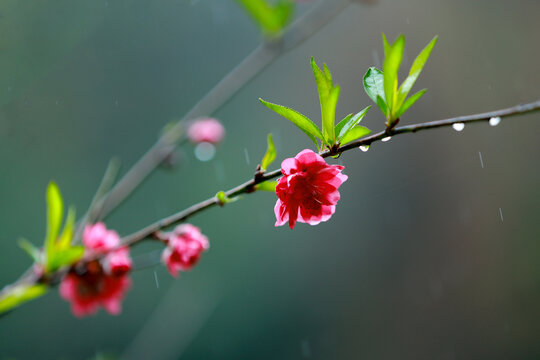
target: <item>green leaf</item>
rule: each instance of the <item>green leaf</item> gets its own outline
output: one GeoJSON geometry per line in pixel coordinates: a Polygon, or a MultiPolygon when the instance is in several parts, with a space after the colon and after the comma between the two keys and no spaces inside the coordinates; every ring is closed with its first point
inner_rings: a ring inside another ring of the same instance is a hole
{"type": "Polygon", "coordinates": [[[308,118],[304,115],[292,109],[279,105],[264,101],[263,99],[259,99],[261,103],[268,107],[270,109],[294,123],[298,127],[309,137],[318,148],[318,146],[316,138],[323,139],[323,136],[319,128],[308,118]]]}
{"type": "Polygon", "coordinates": [[[23,303],[43,295],[47,291],[47,287],[42,284],[35,285],[23,284],[24,285],[19,285],[8,290],[4,295],[0,297],[0,314],[10,310],[22,304],[23,303]]]}
{"type": "MultiPolygon", "coordinates": [[[[346,123],[342,125],[338,136],[338,139],[342,139],[342,138],[346,137],[347,133],[353,129],[365,116],[367,112],[371,107],[372,106],[368,106],[360,112],[355,115],[349,119],[346,123]]],[[[341,123],[337,125],[339,126],[341,123]]]]}
{"type": "Polygon", "coordinates": [[[403,113],[404,113],[417,101],[426,93],[427,89],[423,89],[410,97],[404,102],[397,114],[397,118],[401,117],[403,113]]]}
{"type": "Polygon", "coordinates": [[[389,55],[391,52],[391,47],[387,40],[387,39],[384,33],[382,33],[383,43],[384,49],[384,53],[385,57],[389,56],[389,55]]]}
{"type": "MultiPolygon", "coordinates": [[[[333,87],[331,75],[325,64],[325,72],[321,71],[321,70],[317,65],[313,57],[311,59],[311,64],[313,71],[319,96],[322,119],[323,136],[325,140],[328,139],[328,132],[327,123],[325,120],[325,115],[329,97],[333,87]]],[[[333,123],[332,128],[333,130],[333,123]]]]}
{"type": "Polygon", "coordinates": [[[357,126],[353,128],[341,139],[340,145],[344,145],[358,139],[367,135],[371,133],[371,130],[362,126],[357,126]]]}
{"type": "Polygon", "coordinates": [[[267,150],[262,160],[261,165],[262,170],[266,170],[271,163],[275,160],[276,156],[276,151],[272,136],[272,134],[268,134],[267,141],[267,150]]]}
{"type": "Polygon", "coordinates": [[[389,118],[389,110],[385,101],[379,96],[377,96],[377,100],[376,102],[378,106],[381,110],[387,119],[389,118]]]}
{"type": "Polygon", "coordinates": [[[355,115],[351,113],[351,114],[348,115],[337,124],[334,130],[336,138],[339,139],[339,134],[344,125],[350,121],[350,119],[355,115]]]}
{"type": "Polygon", "coordinates": [[[216,197],[218,200],[219,205],[222,206],[228,203],[234,202],[238,200],[239,198],[240,197],[236,197],[232,198],[228,197],[224,191],[221,191],[216,194],[216,197]]]}
{"type": "Polygon", "coordinates": [[[256,185],[256,190],[266,191],[271,192],[275,192],[275,189],[277,185],[277,181],[266,181],[256,185]]]}
{"type": "Polygon", "coordinates": [[[290,20],[294,5],[293,0],[281,0],[273,5],[264,0],[237,0],[244,8],[247,12],[257,23],[264,32],[270,35],[274,35],[280,32],[290,20]]]}
{"type": "Polygon", "coordinates": [[[75,220],[75,210],[73,207],[69,207],[66,221],[62,233],[59,238],[57,246],[61,249],[64,249],[69,247],[71,243],[73,237],[75,220]]]}
{"type": "Polygon", "coordinates": [[[48,260],[48,271],[55,271],[65,266],[71,266],[83,257],[84,253],[84,246],[72,246],[66,249],[57,249],[53,254],[48,260]]]}
{"type": "MultiPolygon", "coordinates": [[[[384,77],[383,72],[378,69],[374,67],[370,67],[366,73],[363,80],[364,86],[365,91],[370,98],[371,98],[373,102],[377,104],[377,97],[380,96],[384,103],[385,96],[384,89],[384,77]]],[[[386,103],[385,106],[386,109],[386,103]]]]}
{"type": "Polygon", "coordinates": [[[334,129],[335,121],[335,113],[337,104],[339,97],[340,89],[339,85],[332,88],[328,97],[322,118],[323,124],[323,133],[327,144],[331,146],[335,143],[335,133],[334,129]]]}
{"type": "Polygon", "coordinates": [[[63,203],[61,195],[57,185],[53,182],[50,182],[47,189],[47,195],[46,193],[48,211],[47,212],[47,233],[45,243],[45,249],[48,259],[54,250],[54,245],[57,240],[62,220],[63,208],[63,203]]]}
{"type": "Polygon", "coordinates": [[[396,108],[400,108],[421,72],[424,66],[430,55],[433,48],[437,41],[438,37],[439,36],[435,36],[430,42],[420,53],[416,58],[412,65],[408,76],[398,89],[398,98],[396,104],[396,108]]]}
{"type": "Polygon", "coordinates": [[[35,263],[40,263],[41,261],[41,253],[40,249],[35,246],[30,242],[27,240],[23,238],[22,238],[18,240],[18,242],[19,246],[32,258],[35,263]]]}
{"type": "Polygon", "coordinates": [[[394,106],[396,98],[398,79],[398,72],[402,60],[405,43],[405,39],[403,35],[400,35],[396,40],[389,50],[389,53],[386,53],[383,67],[384,79],[384,90],[386,103],[390,114],[392,116],[394,112],[395,106],[394,106]]]}
{"type": "Polygon", "coordinates": [[[330,88],[333,87],[333,82],[331,73],[329,69],[326,64],[327,63],[323,63],[323,65],[325,77],[330,88]]]}

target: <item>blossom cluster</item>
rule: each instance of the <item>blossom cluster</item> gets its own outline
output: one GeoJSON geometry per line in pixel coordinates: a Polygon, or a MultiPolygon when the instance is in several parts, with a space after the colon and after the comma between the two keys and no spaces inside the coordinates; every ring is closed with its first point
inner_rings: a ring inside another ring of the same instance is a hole
{"type": "MultiPolygon", "coordinates": [[[[120,314],[122,301],[131,285],[131,280],[129,276],[133,266],[128,247],[122,246],[119,235],[114,230],[108,230],[103,222],[85,226],[83,237],[83,243],[88,260],[75,265],[63,279],[59,289],[61,297],[70,302],[72,312],[75,316],[80,317],[95,314],[100,306],[113,315],[120,314]]],[[[163,261],[172,275],[177,277],[179,271],[188,271],[197,263],[202,252],[209,248],[208,239],[201,233],[200,229],[190,224],[183,224],[176,227],[173,232],[165,234],[164,241],[167,245],[162,256],[163,261]]]]}

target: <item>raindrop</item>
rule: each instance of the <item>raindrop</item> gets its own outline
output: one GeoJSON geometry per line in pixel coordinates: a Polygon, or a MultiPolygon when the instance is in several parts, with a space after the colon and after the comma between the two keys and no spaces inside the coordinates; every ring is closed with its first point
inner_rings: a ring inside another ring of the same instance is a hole
{"type": "Polygon", "coordinates": [[[504,222],[502,210],[502,208],[499,208],[500,218],[501,218],[501,222],[504,222]]]}
{"type": "Polygon", "coordinates": [[[453,129],[459,132],[460,132],[464,129],[465,125],[464,123],[460,122],[456,123],[455,123],[452,125],[453,129]]]}
{"type": "Polygon", "coordinates": [[[496,126],[500,123],[501,119],[501,117],[491,117],[489,121],[489,124],[492,126],[496,126]]]}
{"type": "Polygon", "coordinates": [[[391,138],[391,136],[387,136],[389,137],[382,138],[381,141],[386,142],[390,140],[391,138]]]}
{"type": "Polygon", "coordinates": [[[244,148],[244,153],[246,162],[249,166],[250,163],[250,160],[248,150],[247,148],[244,148]]]}
{"type": "Polygon", "coordinates": [[[481,152],[480,151],[478,152],[481,165],[482,168],[484,168],[484,164],[481,152]]]}
{"type": "Polygon", "coordinates": [[[159,288],[159,283],[157,273],[154,269],[154,275],[156,286],[156,288],[160,289],[159,288]]]}
{"type": "Polygon", "coordinates": [[[207,161],[211,160],[215,155],[216,151],[214,145],[210,143],[206,142],[200,142],[196,147],[194,151],[196,158],[200,161],[206,162],[207,161]]]}
{"type": "Polygon", "coordinates": [[[363,145],[359,147],[360,150],[364,152],[367,152],[369,149],[369,145],[363,145]]]}

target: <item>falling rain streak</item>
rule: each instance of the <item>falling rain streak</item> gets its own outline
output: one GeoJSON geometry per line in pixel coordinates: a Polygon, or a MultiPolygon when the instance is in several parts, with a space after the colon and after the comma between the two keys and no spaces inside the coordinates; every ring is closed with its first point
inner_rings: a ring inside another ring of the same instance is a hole
{"type": "Polygon", "coordinates": [[[500,218],[501,218],[501,222],[504,222],[502,210],[502,208],[499,208],[500,218]]]}
{"type": "Polygon", "coordinates": [[[157,273],[154,269],[154,275],[156,286],[156,288],[160,289],[159,288],[159,283],[157,273]]]}
{"type": "Polygon", "coordinates": [[[482,168],[484,168],[484,164],[482,155],[480,151],[478,152],[481,165],[482,168]]]}

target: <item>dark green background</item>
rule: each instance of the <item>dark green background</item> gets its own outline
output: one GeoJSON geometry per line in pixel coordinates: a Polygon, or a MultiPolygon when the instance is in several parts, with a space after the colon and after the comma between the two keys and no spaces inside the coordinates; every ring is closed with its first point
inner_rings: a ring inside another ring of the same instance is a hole
{"type": "MultiPolygon", "coordinates": [[[[99,315],[81,320],[74,318],[56,291],[0,319],[0,358],[33,359],[87,359],[99,354],[151,359],[536,359],[540,357],[540,170],[538,165],[540,114],[505,120],[495,128],[482,124],[468,126],[460,134],[448,128],[397,137],[386,143],[376,143],[369,152],[351,151],[339,158],[350,178],[340,189],[342,197],[332,221],[313,227],[300,223],[294,230],[274,228],[273,193],[256,193],[223,209],[215,208],[192,219],[210,239],[211,249],[193,271],[174,281],[162,266],[154,267],[160,283],[157,289],[153,269],[136,272],[121,316],[99,315]],[[486,167],[481,168],[479,151],[486,167]]],[[[84,212],[111,156],[118,156],[127,168],[154,142],[165,124],[180,117],[261,42],[258,30],[233,1],[144,0],[74,1],[1,0],[0,5],[0,285],[14,281],[31,263],[15,242],[21,235],[39,245],[45,232],[45,190],[48,180],[56,179],[66,200],[84,212]]],[[[532,0],[501,1],[381,0],[371,6],[352,5],[300,47],[280,58],[215,114],[226,126],[227,136],[211,163],[199,163],[188,146],[183,150],[181,167],[174,171],[158,170],[106,223],[124,235],[249,178],[264,151],[266,133],[274,133],[279,161],[311,145],[309,140],[292,125],[258,103],[258,97],[293,107],[317,120],[320,109],[309,63],[310,56],[328,64],[343,91],[337,115],[358,111],[370,103],[361,86],[364,72],[382,57],[381,31],[393,39],[400,32],[407,36],[405,66],[409,66],[416,53],[436,34],[441,37],[415,89],[430,89],[401,121],[407,124],[502,108],[540,98],[539,2],[532,0]]],[[[363,124],[375,130],[383,129],[383,116],[373,108],[363,124]]],[[[159,248],[151,243],[134,250],[137,255],[159,248]]],[[[313,4],[303,4],[299,10],[306,11],[313,4]]]]}

